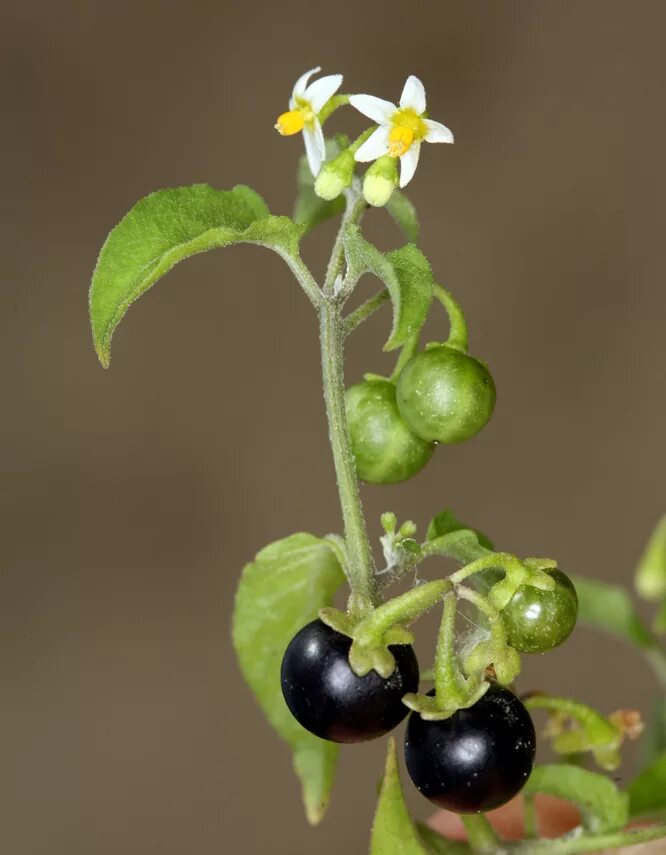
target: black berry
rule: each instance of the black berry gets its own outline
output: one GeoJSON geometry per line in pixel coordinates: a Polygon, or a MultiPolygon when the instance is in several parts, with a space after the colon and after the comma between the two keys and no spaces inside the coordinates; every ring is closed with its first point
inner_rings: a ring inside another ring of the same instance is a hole
{"type": "Polygon", "coordinates": [[[418,664],[412,647],[408,645],[394,645],[389,648],[395,657],[396,669],[386,680],[373,671],[360,678],[351,669],[348,658],[352,640],[317,619],[303,627],[294,637],[287,648],[282,661],[281,680],[283,694],[290,711],[302,726],[319,737],[341,743],[350,743],[371,740],[388,732],[404,719],[408,711],[402,703],[402,696],[418,689],[419,675],[418,664]]]}
{"type": "Polygon", "coordinates": [[[405,740],[405,756],[408,772],[418,790],[426,797],[439,806],[458,813],[468,813],[491,810],[507,802],[521,790],[532,770],[536,747],[535,731],[530,715],[521,701],[508,689],[492,684],[485,695],[470,708],[459,710],[446,720],[426,721],[417,713],[410,714],[405,740]]]}

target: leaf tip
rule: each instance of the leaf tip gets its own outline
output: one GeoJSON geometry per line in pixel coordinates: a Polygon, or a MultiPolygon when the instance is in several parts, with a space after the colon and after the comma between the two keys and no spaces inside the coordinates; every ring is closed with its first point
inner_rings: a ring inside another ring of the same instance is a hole
{"type": "Polygon", "coordinates": [[[96,354],[100,363],[104,369],[108,369],[110,365],[111,354],[110,353],[110,346],[108,342],[100,341],[97,337],[93,336],[93,343],[96,354]]]}
{"type": "Polygon", "coordinates": [[[328,800],[312,800],[307,798],[307,795],[304,799],[305,812],[307,821],[310,826],[314,827],[320,824],[326,813],[328,806],[328,800]]]}

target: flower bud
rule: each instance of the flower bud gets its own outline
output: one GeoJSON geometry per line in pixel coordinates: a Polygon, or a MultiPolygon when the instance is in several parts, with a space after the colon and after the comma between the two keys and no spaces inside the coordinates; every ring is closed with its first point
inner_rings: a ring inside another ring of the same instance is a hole
{"type": "Polygon", "coordinates": [[[367,171],[364,177],[363,188],[363,195],[368,204],[375,207],[381,207],[387,204],[398,182],[397,167],[397,162],[395,158],[385,155],[376,160],[367,171]]]}
{"type": "Polygon", "coordinates": [[[314,189],[317,196],[325,200],[330,201],[338,197],[347,186],[351,185],[354,169],[354,156],[349,150],[345,150],[334,159],[323,165],[315,181],[314,189]]]}

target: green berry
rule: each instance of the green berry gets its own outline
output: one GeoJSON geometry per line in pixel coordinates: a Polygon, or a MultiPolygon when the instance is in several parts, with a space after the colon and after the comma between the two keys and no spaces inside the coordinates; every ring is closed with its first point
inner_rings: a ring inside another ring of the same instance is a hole
{"type": "Polygon", "coordinates": [[[397,400],[400,413],[412,431],[425,440],[443,443],[458,443],[469,439],[478,433],[489,421],[495,405],[496,393],[493,379],[486,367],[478,360],[458,350],[445,345],[438,345],[429,348],[411,359],[401,373],[397,387],[397,400]]]}
{"type": "Polygon", "coordinates": [[[527,584],[520,586],[501,613],[506,627],[509,644],[517,650],[524,653],[542,653],[561,645],[569,636],[575,627],[578,610],[578,600],[574,585],[566,574],[558,570],[549,571],[556,583],[555,588],[551,590],[542,590],[527,584]]]}
{"type": "Polygon", "coordinates": [[[352,448],[358,475],[363,481],[375,484],[388,484],[403,481],[418,473],[428,462],[434,450],[434,445],[422,439],[411,431],[401,416],[397,406],[395,385],[389,380],[374,379],[366,380],[349,388],[346,393],[346,407],[352,448]]]}

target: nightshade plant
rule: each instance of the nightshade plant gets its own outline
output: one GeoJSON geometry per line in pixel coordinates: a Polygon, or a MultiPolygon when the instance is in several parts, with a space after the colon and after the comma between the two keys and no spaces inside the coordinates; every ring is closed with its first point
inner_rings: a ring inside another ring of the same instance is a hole
{"type": "Polygon", "coordinates": [[[284,135],[302,134],[306,150],[298,171],[298,190],[294,218],[272,215],[261,197],[245,185],[221,192],[203,184],[158,191],[139,201],[111,232],[101,251],[89,293],[94,346],[104,367],[109,365],[111,336],[130,304],[180,261],[198,252],[242,242],[268,247],[282,256],[311,304],[319,323],[325,408],[343,518],[343,533],[320,536],[299,532],[264,548],[243,570],[235,603],[233,638],[242,672],[271,724],[291,748],[309,822],[318,824],[326,811],[340,744],[382,737],[408,716],[405,747],[407,770],[417,788],[432,802],[463,814],[468,843],[449,841],[412,819],[403,800],[393,737],[389,738],[386,767],[371,836],[371,855],[434,855],[447,852],[586,852],[654,839],[666,834],[666,785],[666,657],[657,635],[666,629],[666,520],[658,525],[635,576],[639,593],[662,604],[653,630],[641,623],[624,591],[598,582],[569,579],[551,558],[519,556],[495,549],[487,538],[445,510],[434,515],[421,541],[411,520],[399,524],[391,511],[381,516],[383,567],[375,564],[360,501],[358,478],[381,485],[406,480],[427,466],[437,446],[464,442],[481,431],[492,415],[496,393],[490,369],[468,350],[467,322],[456,299],[436,281],[429,262],[416,244],[418,229],[414,207],[401,190],[414,177],[422,142],[453,143],[451,131],[427,117],[424,85],[413,75],[407,79],[398,105],[372,96],[340,94],[341,75],[314,78],[317,68],[300,77],[275,128],[284,135]],[[567,640],[579,613],[586,621],[633,641],[646,655],[659,681],[660,695],[652,728],[652,751],[642,773],[623,791],[606,775],[585,767],[588,759],[603,771],[617,769],[622,741],[641,732],[640,716],[628,709],[606,716],[577,701],[536,693],[519,696],[515,687],[523,654],[543,653],[567,640]],[[398,352],[395,369],[389,377],[370,375],[345,391],[343,356],[345,339],[389,301],[393,318],[385,350],[398,352]],[[539,840],[534,795],[544,792],[570,800],[580,808],[581,825],[565,837],[539,840]],[[298,253],[301,240],[315,225],[338,215],[341,220],[323,283],[318,283],[298,253]],[[501,842],[482,812],[505,802],[522,789],[524,796],[525,841],[501,842]],[[409,241],[385,254],[364,238],[360,223],[369,206],[385,208],[409,241]],[[412,626],[420,614],[439,606],[441,621],[431,673],[419,675],[412,626]],[[325,138],[323,128],[333,112],[349,104],[374,123],[353,141],[340,134],[325,138]],[[419,335],[433,302],[442,306],[449,320],[449,338],[420,347],[419,335]],[[536,733],[530,713],[541,708],[548,716],[545,733],[559,762],[534,766],[536,733]],[[428,581],[417,580],[416,569],[432,555],[459,563],[454,573],[428,581]],[[380,281],[377,293],[350,311],[346,305],[360,279],[368,274],[380,281]],[[345,610],[333,608],[333,598],[346,580],[349,588],[345,610]],[[471,633],[462,631],[455,618],[464,610],[473,616],[471,633]],[[626,831],[634,818],[647,818],[653,824],[626,831]],[[370,163],[361,179],[355,174],[359,163],[370,163]],[[400,593],[390,598],[389,587],[400,583],[400,593]]]}

